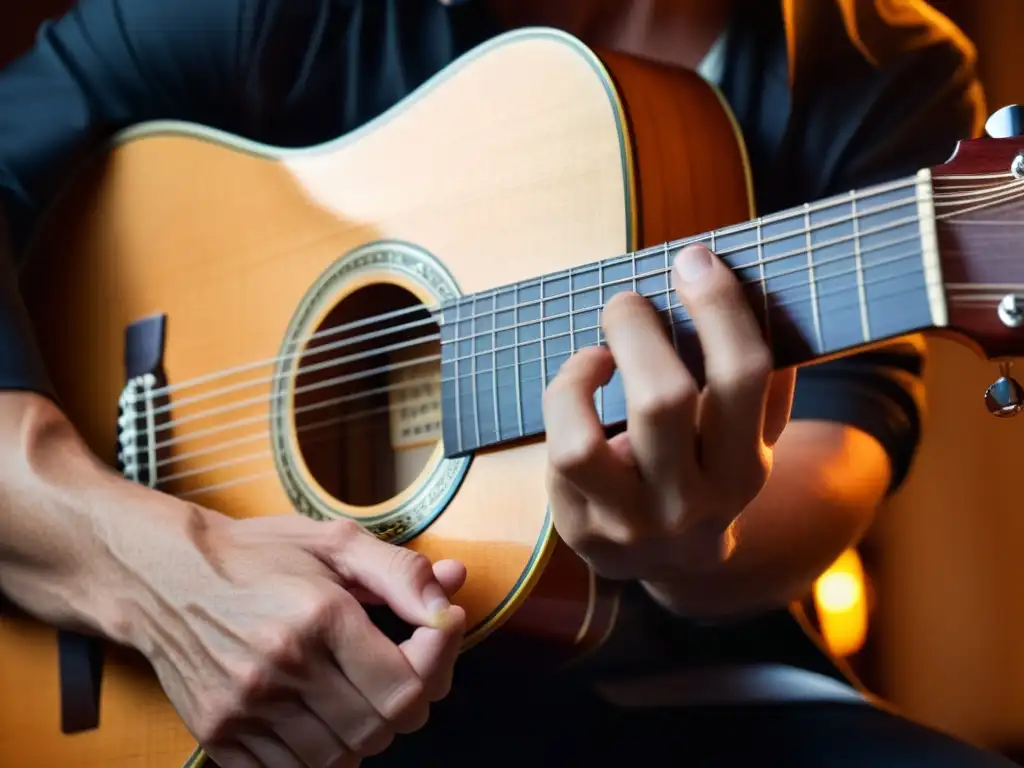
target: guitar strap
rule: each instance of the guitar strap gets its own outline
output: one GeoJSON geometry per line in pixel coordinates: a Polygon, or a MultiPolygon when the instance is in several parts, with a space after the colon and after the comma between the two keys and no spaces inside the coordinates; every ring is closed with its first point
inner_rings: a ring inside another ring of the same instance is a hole
{"type": "MultiPolygon", "coordinates": [[[[58,634],[58,648],[61,706],[61,729],[66,735],[96,729],[99,725],[100,692],[104,658],[103,641],[97,638],[61,630],[58,634]]],[[[124,358],[126,382],[152,373],[160,383],[165,379],[162,370],[166,316],[159,315],[140,320],[126,328],[124,358]]],[[[117,451],[119,466],[124,474],[128,463],[138,463],[137,454],[121,442],[119,429],[117,451]]],[[[155,484],[155,473],[147,467],[142,473],[136,471],[134,479],[145,482],[152,488],[155,484]]],[[[139,430],[141,439],[145,439],[144,430],[139,430]]]]}

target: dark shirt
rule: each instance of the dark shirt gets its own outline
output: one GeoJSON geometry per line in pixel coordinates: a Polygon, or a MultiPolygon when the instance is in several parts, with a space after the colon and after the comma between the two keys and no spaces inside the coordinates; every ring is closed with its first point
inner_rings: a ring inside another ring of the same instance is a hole
{"type": "MultiPolygon", "coordinates": [[[[41,27],[35,47],[0,74],[0,196],[10,221],[17,253],[63,179],[79,160],[120,128],[157,118],[203,123],[266,144],[297,146],[318,143],[354,129],[397,102],[456,57],[502,30],[481,1],[446,7],[434,0],[82,0],[68,15],[41,27]]],[[[929,22],[912,1],[890,19],[893,4],[823,0],[741,1],[727,39],[721,87],[747,139],[760,212],[768,213],[944,162],[957,142],[978,130],[981,105],[970,46],[942,25],[929,22]]],[[[893,462],[893,489],[905,478],[920,436],[922,354],[920,345],[901,340],[875,352],[804,369],[800,372],[793,414],[795,419],[824,419],[852,425],[878,438],[893,462]]],[[[550,690],[541,700],[520,701],[505,693],[500,708],[467,692],[498,683],[475,667],[460,667],[462,685],[435,715],[429,764],[443,764],[444,738],[468,751],[490,741],[479,762],[488,763],[496,740],[508,754],[528,754],[548,736],[555,740],[573,726],[560,716],[575,710],[581,730],[598,727],[593,701],[550,690]],[[473,707],[481,720],[457,736],[443,727],[473,707]],[[532,741],[505,738],[510,724],[512,733],[531,733],[532,741]]],[[[6,280],[0,300],[0,389],[22,389],[51,394],[44,370],[33,347],[13,281],[6,280]]],[[[717,635],[703,644],[704,657],[751,658],[771,653],[747,635],[717,635]]],[[[675,647],[684,654],[688,636],[675,647]]]]}
{"type": "MultiPolygon", "coordinates": [[[[35,47],[0,74],[0,192],[18,249],[65,176],[84,155],[120,128],[152,119],[180,119],[209,125],[264,143],[289,146],[317,143],[354,129],[397,102],[456,57],[502,30],[483,2],[445,6],[429,0],[82,0],[69,14],[41,27],[35,47]]],[[[943,162],[958,139],[969,136],[978,124],[980,104],[970,47],[910,8],[888,23],[873,4],[808,0],[786,3],[788,26],[777,2],[741,2],[728,39],[721,89],[736,114],[748,144],[760,212],[767,213],[943,162]]],[[[904,479],[920,436],[921,347],[899,342],[878,353],[806,368],[800,373],[792,417],[832,420],[853,425],[878,438],[893,463],[892,489],[904,479]]],[[[44,370],[32,345],[13,285],[6,280],[0,306],[0,389],[26,389],[51,394],[44,370]]]]}

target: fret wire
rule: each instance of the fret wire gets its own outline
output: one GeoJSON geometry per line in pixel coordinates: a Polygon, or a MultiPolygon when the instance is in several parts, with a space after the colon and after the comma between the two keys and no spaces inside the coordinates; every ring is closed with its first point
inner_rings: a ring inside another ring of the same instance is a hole
{"type": "MultiPolygon", "coordinates": [[[[477,358],[475,341],[478,336],[476,332],[476,321],[471,321],[474,334],[472,338],[473,343],[470,351],[471,359],[470,363],[471,367],[471,394],[473,406],[473,422],[475,439],[477,447],[481,444],[480,423],[480,419],[478,403],[477,358]]],[[[476,303],[474,300],[474,313],[476,303]]]]}
{"type": "MultiPolygon", "coordinates": [[[[866,249],[862,249],[862,253],[868,253],[911,242],[919,242],[919,235],[915,234],[911,236],[889,241],[879,246],[873,246],[866,249]]],[[[868,264],[865,268],[884,266],[891,263],[920,256],[920,250],[904,255],[879,261],[873,264],[868,264]]],[[[817,279],[818,283],[856,274],[856,268],[823,276],[817,279]]],[[[847,253],[840,256],[828,258],[817,262],[817,266],[827,265],[849,260],[852,254],[847,253]]],[[[807,272],[807,265],[782,271],[770,277],[777,278],[807,272]]],[[[780,288],[774,293],[780,293],[805,288],[808,283],[799,283],[780,288]]],[[[600,283],[594,288],[589,288],[585,290],[598,290],[621,283],[625,279],[619,279],[604,283],[600,283]]],[[[643,278],[665,274],[661,269],[639,275],[643,278]]],[[[551,321],[566,318],[568,313],[561,313],[547,318],[551,321]]],[[[760,277],[756,280],[745,281],[741,284],[749,284],[762,281],[760,277]]],[[[458,341],[465,341],[475,337],[459,337],[458,341]]],[[[660,291],[647,296],[647,298],[660,295],[660,291]]],[[[535,321],[525,321],[521,325],[528,325],[535,321]]],[[[591,307],[579,311],[590,311],[595,309],[591,307]]],[[[573,294],[583,292],[582,290],[572,292],[573,294]]],[[[522,306],[529,306],[531,302],[527,302],[522,306]]],[[[769,257],[765,262],[771,262],[769,257]]]]}
{"type": "Polygon", "coordinates": [[[517,425],[520,438],[525,435],[525,430],[522,403],[521,383],[520,383],[522,368],[520,364],[520,357],[519,352],[520,346],[520,342],[518,314],[519,285],[517,282],[514,287],[513,308],[513,315],[516,319],[516,324],[514,330],[514,362],[515,396],[517,415],[517,425]]]}
{"type": "MultiPolygon", "coordinates": [[[[863,216],[874,215],[915,204],[918,198],[914,195],[907,198],[870,208],[863,212],[863,216]]],[[[622,254],[592,265],[595,270],[599,264],[614,266],[629,258],[654,255],[660,246],[652,246],[632,253],[622,254]]],[[[881,186],[869,192],[854,193],[864,199],[878,197],[906,186],[917,185],[915,180],[881,186]]],[[[838,207],[844,204],[838,196],[806,205],[812,212],[838,207]]],[[[771,224],[794,220],[803,216],[790,210],[763,217],[766,223],[771,224]]],[[[675,249],[703,241],[715,233],[711,232],[669,242],[668,247],[675,249]]],[[[872,234],[876,231],[882,231],[917,222],[919,217],[916,213],[910,217],[881,227],[874,231],[864,231],[862,235],[872,234]]],[[[827,220],[814,225],[811,230],[825,229],[850,221],[850,215],[827,220]]],[[[747,222],[743,224],[722,228],[722,234],[736,234],[756,227],[756,222],[747,222]]],[[[798,232],[788,231],[779,235],[763,239],[762,244],[770,244],[792,238],[798,232]]],[[[749,250],[750,245],[724,250],[716,255],[723,256],[749,250]]],[[[772,257],[768,261],[804,253],[804,248],[793,252],[772,257]]],[[[820,243],[819,248],[848,241],[850,237],[842,237],[833,242],[820,243]]],[[[502,289],[498,287],[477,293],[481,295],[502,289]]]]}
{"type": "Polygon", "coordinates": [[[545,307],[545,285],[542,278],[539,287],[540,295],[539,320],[538,325],[541,361],[541,379],[543,387],[547,386],[546,344],[545,307]]]}
{"type": "MultiPolygon", "coordinates": [[[[921,269],[917,268],[871,281],[867,285],[882,284],[897,278],[918,275],[922,276],[924,280],[921,285],[912,289],[900,288],[895,293],[883,294],[878,298],[894,298],[918,291],[926,291],[929,284],[928,279],[921,269]]],[[[837,289],[825,295],[841,296],[848,293],[856,293],[856,289],[851,286],[837,289]]],[[[678,321],[673,321],[670,314],[670,321],[677,325],[687,325],[692,324],[692,319],[688,318],[678,321]]],[[[857,306],[855,302],[850,302],[840,305],[836,309],[844,309],[857,306]]],[[[594,344],[585,344],[582,348],[598,345],[594,344]]],[[[536,377],[525,381],[536,381],[540,379],[536,377]]],[[[669,310],[656,310],[660,313],[669,310]]],[[[449,378],[442,381],[450,381],[449,378]]],[[[504,366],[508,368],[512,366],[504,366]]]]}
{"type": "MultiPolygon", "coordinates": [[[[460,364],[458,343],[459,345],[459,341],[457,337],[454,342],[455,358],[452,362],[454,374],[456,422],[457,442],[457,451],[461,452],[463,447],[461,415],[460,388],[459,380],[460,376],[459,368],[460,364]]],[[[456,338],[459,334],[458,331],[461,314],[461,306],[457,305],[455,316],[455,326],[456,338]]]]}
{"type": "MultiPolygon", "coordinates": [[[[603,342],[603,326],[604,286],[604,265],[603,263],[598,266],[598,283],[597,292],[598,296],[597,325],[597,345],[600,346],[603,342]]],[[[599,399],[599,422],[604,425],[606,421],[605,398],[606,385],[602,385],[598,387],[599,399]]]]}
{"type": "MultiPolygon", "coordinates": [[[[496,323],[492,318],[491,328],[492,381],[493,391],[493,402],[495,425],[495,435],[499,441],[503,439],[500,415],[500,409],[498,395],[499,383],[499,379],[497,371],[497,332],[496,323]]],[[[498,301],[496,296],[493,305],[496,312],[498,308],[498,301]]]]}
{"type": "MultiPolygon", "coordinates": [[[[569,323],[569,336],[570,356],[576,353],[576,345],[574,320],[575,312],[575,304],[570,296],[568,305],[569,307],[568,317],[569,323]]],[[[568,278],[570,291],[572,289],[574,272],[573,269],[570,269],[568,278]]]]}
{"type": "Polygon", "coordinates": [[[860,309],[860,315],[862,335],[864,342],[871,341],[870,323],[868,313],[866,290],[864,283],[864,271],[860,246],[859,223],[857,216],[857,199],[851,192],[850,198],[853,223],[853,244],[857,278],[860,309]]]}
{"type": "MultiPolygon", "coordinates": [[[[915,214],[889,223],[861,231],[861,237],[877,234],[919,222],[919,217],[915,214]]],[[[726,255],[754,249],[764,245],[792,238],[802,232],[789,231],[783,235],[766,238],[755,244],[724,250],[718,256],[726,255]]],[[[803,247],[764,258],[764,264],[770,264],[805,255],[808,249],[803,247]]],[[[580,268],[584,271],[598,270],[608,266],[615,266],[622,263],[622,259],[630,257],[628,255],[580,268]]],[[[852,236],[842,236],[820,243],[816,246],[824,248],[851,242],[852,236]]],[[[904,243],[913,237],[894,240],[861,251],[868,252],[904,243]]],[[[640,256],[651,256],[656,254],[658,248],[675,248],[670,242],[661,246],[637,252],[640,256]]],[[[818,266],[852,258],[853,253],[849,252],[837,257],[818,262],[818,266]]],[[[601,287],[611,287],[632,278],[621,278],[613,281],[601,281],[601,287]]],[[[732,268],[734,272],[756,266],[757,261],[741,264],[732,268]]],[[[571,289],[567,292],[551,298],[561,298],[568,297],[591,288],[577,290],[571,289]]],[[[776,277],[806,270],[806,266],[771,276],[776,277]]],[[[517,304],[518,308],[528,307],[538,303],[536,299],[517,304]]],[[[471,296],[484,296],[491,292],[501,291],[500,287],[473,294],[471,296]]],[[[661,270],[657,270],[641,274],[641,278],[657,276],[661,270]]],[[[906,201],[895,207],[905,207],[914,201],[906,201]]],[[[873,215],[879,209],[872,209],[862,215],[873,215]]],[[[459,303],[471,297],[461,297],[459,303]]],[[[812,230],[822,227],[817,224],[812,230]]],[[[701,242],[699,238],[691,242],[701,242]]]]}
{"type": "MultiPolygon", "coordinates": [[[[917,263],[920,258],[920,250],[906,252],[868,266],[886,266],[907,261],[916,266],[907,271],[867,281],[867,286],[899,277],[906,277],[916,275],[924,275],[922,267],[917,263]]],[[[672,303],[673,289],[662,289],[644,297],[650,299],[665,294],[669,295],[668,309],[656,311],[670,311],[676,309],[687,311],[683,303],[672,303]]],[[[820,296],[842,295],[849,291],[857,291],[852,287],[845,287],[821,292],[820,296]]],[[[795,300],[781,303],[778,307],[782,309],[799,305],[810,300],[807,295],[795,300]]],[[[597,325],[586,328],[577,328],[576,331],[597,331],[599,335],[599,344],[602,332],[600,321],[597,325]]],[[[853,269],[827,276],[822,280],[853,275],[853,269]]],[[[517,338],[516,348],[536,342],[518,342],[518,326],[516,326],[517,338]]],[[[561,338],[568,334],[558,333],[549,335],[549,340],[561,338]]],[[[802,286],[790,286],[779,290],[779,292],[804,287],[802,286]]],[[[451,344],[468,340],[464,338],[445,343],[451,344]]],[[[691,318],[688,316],[679,323],[692,322],[691,318]]],[[[510,345],[499,348],[499,351],[509,349],[510,345]]],[[[468,359],[464,356],[456,360],[468,359]]],[[[531,321],[521,325],[529,325],[531,321]]],[[[591,311],[586,309],[580,312],[591,311]]]]}
{"type": "Polygon", "coordinates": [[[808,263],[809,278],[808,282],[811,299],[811,305],[814,330],[819,354],[824,352],[824,343],[821,324],[819,300],[817,294],[813,253],[812,235],[810,229],[810,205],[804,204],[804,217],[806,236],[806,247],[808,263]]]}
{"type": "Polygon", "coordinates": [[[768,289],[764,255],[764,247],[762,241],[763,221],[762,217],[758,217],[757,222],[756,234],[757,242],[757,258],[759,270],[759,275],[764,303],[765,333],[769,346],[771,346],[772,336],[772,331],[769,292],[768,289]]]}
{"type": "Polygon", "coordinates": [[[671,298],[673,289],[671,278],[671,262],[670,249],[666,243],[664,247],[665,266],[665,277],[666,291],[668,298],[667,302],[669,315],[669,323],[673,347],[679,355],[680,351],[678,336],[675,324],[672,320],[671,313],[671,298]]]}

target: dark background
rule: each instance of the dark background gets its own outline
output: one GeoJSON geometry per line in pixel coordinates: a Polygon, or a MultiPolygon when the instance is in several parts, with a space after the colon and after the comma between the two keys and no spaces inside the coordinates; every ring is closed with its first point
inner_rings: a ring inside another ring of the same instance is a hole
{"type": "MultiPolygon", "coordinates": [[[[1024,493],[1021,489],[1021,458],[1024,454],[1024,417],[1015,422],[991,419],[981,406],[981,394],[998,375],[994,366],[977,359],[972,352],[950,341],[933,341],[929,374],[931,413],[924,445],[907,487],[882,512],[862,551],[875,594],[867,648],[852,660],[872,687],[909,715],[973,741],[1011,753],[1024,746],[1024,566],[1019,556],[1024,535],[1024,493]]],[[[932,4],[959,24],[975,42],[990,109],[1024,100],[1024,0],[934,0],[932,4]]],[[[41,19],[63,12],[69,0],[8,0],[0,10],[0,67],[29,45],[41,19]]]]}

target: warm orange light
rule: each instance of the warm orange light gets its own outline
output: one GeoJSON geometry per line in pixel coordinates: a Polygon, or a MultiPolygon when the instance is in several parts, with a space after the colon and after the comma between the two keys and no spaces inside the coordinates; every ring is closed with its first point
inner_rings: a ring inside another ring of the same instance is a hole
{"type": "Polygon", "coordinates": [[[814,586],[814,599],[823,637],[830,650],[837,656],[844,657],[851,655],[862,648],[866,638],[868,622],[868,605],[864,570],[859,556],[855,549],[849,549],[840,556],[826,572],[819,577],[814,586]]]}

